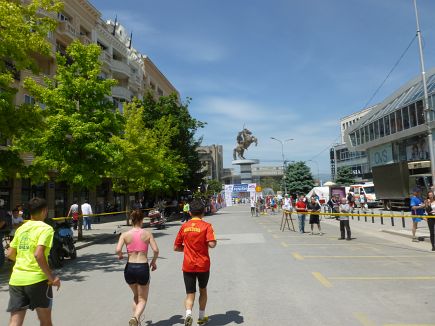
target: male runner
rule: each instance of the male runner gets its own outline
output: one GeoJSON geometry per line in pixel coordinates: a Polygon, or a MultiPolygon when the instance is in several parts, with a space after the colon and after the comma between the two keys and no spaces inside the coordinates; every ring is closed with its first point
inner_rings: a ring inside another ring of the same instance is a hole
{"type": "Polygon", "coordinates": [[[52,285],[60,288],[60,279],[53,274],[48,264],[48,257],[53,240],[54,231],[52,227],[43,222],[47,215],[47,203],[44,199],[38,198],[32,198],[29,202],[29,207],[31,220],[25,223],[16,230],[14,238],[10,245],[7,257],[15,262],[9,283],[9,290],[10,298],[7,311],[11,314],[9,326],[19,326],[23,324],[27,309],[36,310],[41,326],[52,326],[51,316],[52,298],[53,300],[52,285]]]}
{"type": "Polygon", "coordinates": [[[185,326],[191,326],[193,322],[192,314],[192,310],[195,298],[196,286],[196,282],[198,279],[199,290],[200,294],[199,299],[199,312],[198,325],[205,325],[209,319],[205,315],[205,311],[207,300],[207,286],[209,278],[210,265],[209,248],[214,248],[217,244],[212,225],[202,220],[204,215],[205,207],[203,203],[200,199],[194,199],[190,205],[190,213],[193,218],[182,225],[175,240],[174,247],[174,251],[184,252],[183,270],[183,274],[186,291],[185,307],[186,309],[185,326]]]}

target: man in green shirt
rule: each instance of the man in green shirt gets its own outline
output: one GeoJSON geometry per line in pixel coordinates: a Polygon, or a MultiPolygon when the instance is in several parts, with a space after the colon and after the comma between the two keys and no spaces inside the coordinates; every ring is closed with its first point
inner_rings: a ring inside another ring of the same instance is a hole
{"type": "Polygon", "coordinates": [[[29,208],[31,216],[31,220],[25,223],[16,230],[14,238],[10,245],[7,257],[15,262],[9,283],[9,291],[10,297],[7,311],[11,314],[9,326],[19,326],[23,324],[27,309],[36,310],[41,326],[52,326],[51,315],[52,297],[53,299],[52,285],[56,286],[58,290],[60,286],[60,279],[53,274],[48,264],[48,257],[53,240],[54,231],[52,227],[43,222],[47,215],[47,203],[44,199],[38,198],[34,198],[29,201],[29,208]]]}

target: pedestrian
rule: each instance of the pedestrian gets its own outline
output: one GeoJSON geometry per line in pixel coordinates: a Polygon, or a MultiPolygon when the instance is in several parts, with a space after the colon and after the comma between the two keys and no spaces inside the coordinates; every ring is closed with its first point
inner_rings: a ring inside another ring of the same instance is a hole
{"type": "Polygon", "coordinates": [[[74,230],[77,230],[78,223],[79,217],[79,208],[77,199],[74,199],[69,211],[67,215],[67,217],[72,217],[73,227],[74,230]]]}
{"type": "Polygon", "coordinates": [[[319,212],[320,212],[321,208],[321,207],[316,198],[317,197],[312,196],[310,202],[307,204],[307,208],[308,212],[311,212],[309,221],[311,229],[311,233],[309,234],[313,235],[314,233],[314,224],[317,224],[318,232],[319,230],[319,235],[322,235],[320,224],[320,220],[319,215],[314,214],[312,213],[319,212]]]}
{"type": "Polygon", "coordinates": [[[275,211],[276,200],[275,197],[272,196],[270,199],[270,205],[271,211],[271,215],[275,215],[276,214],[275,211]]]}
{"type": "Polygon", "coordinates": [[[48,210],[47,203],[44,199],[38,198],[32,198],[29,203],[29,208],[31,220],[21,226],[16,230],[14,238],[10,245],[8,252],[8,259],[15,261],[9,283],[9,293],[10,297],[7,311],[10,312],[9,326],[22,325],[24,321],[27,309],[36,310],[41,325],[46,326],[52,326],[51,315],[53,297],[52,286],[56,286],[58,291],[61,283],[59,278],[53,274],[48,264],[48,257],[53,240],[54,232],[53,228],[47,224],[43,222],[47,215],[48,210]]]}
{"type": "Polygon", "coordinates": [[[251,213],[251,217],[253,217],[255,213],[256,209],[256,202],[255,197],[251,197],[250,202],[251,213]]]}
{"type": "Polygon", "coordinates": [[[91,205],[89,204],[88,200],[85,200],[83,204],[81,206],[81,210],[83,217],[84,229],[87,230],[91,230],[91,219],[90,215],[92,215],[93,214],[91,205]]]}
{"type": "Polygon", "coordinates": [[[190,210],[190,206],[188,201],[186,199],[186,201],[183,206],[183,216],[181,222],[187,222],[190,218],[190,213],[189,215],[190,210]]]}
{"type": "Polygon", "coordinates": [[[289,214],[291,214],[292,206],[291,197],[290,199],[288,194],[285,194],[284,198],[282,202],[282,208],[283,214],[282,212],[282,217],[284,217],[288,218],[289,214]]]}
{"type": "Polygon", "coordinates": [[[133,315],[129,321],[129,326],[136,326],[140,325],[140,321],[148,299],[150,276],[149,270],[155,271],[157,268],[156,261],[159,254],[159,249],[152,233],[142,228],[144,215],[142,210],[136,209],[129,215],[132,222],[132,228],[128,231],[121,234],[116,249],[119,260],[123,259],[123,254],[122,249],[125,244],[128,256],[128,260],[124,270],[124,277],[126,282],[132,290],[134,296],[133,301],[133,315]],[[148,262],[148,248],[150,245],[153,252],[153,257],[149,265],[148,262]]]}
{"type": "Polygon", "coordinates": [[[430,234],[430,239],[432,246],[432,251],[435,251],[435,199],[434,192],[435,191],[431,190],[428,193],[428,197],[426,201],[426,211],[428,215],[427,218],[426,218],[430,234]]]}
{"type": "Polygon", "coordinates": [[[422,216],[424,215],[425,211],[425,205],[421,197],[421,189],[417,187],[413,189],[413,196],[411,196],[410,203],[412,214],[413,215],[412,219],[413,223],[412,232],[412,241],[415,242],[419,242],[418,238],[416,236],[416,232],[418,225],[418,223],[422,221],[422,216]]]}
{"type": "Polygon", "coordinates": [[[353,193],[349,191],[347,197],[347,201],[349,205],[351,208],[351,210],[353,210],[355,203],[355,197],[353,193]]]}
{"type": "Polygon", "coordinates": [[[359,198],[360,206],[365,214],[368,209],[367,199],[365,194],[363,193],[361,193],[359,198]]]}
{"type": "Polygon", "coordinates": [[[18,208],[16,208],[12,210],[11,227],[10,234],[9,232],[10,240],[12,240],[14,236],[17,229],[22,225],[24,221],[23,217],[19,215],[19,211],[18,208]]]}
{"type": "Polygon", "coordinates": [[[210,265],[209,248],[215,248],[217,243],[212,225],[202,220],[205,208],[200,200],[194,199],[191,203],[190,208],[190,212],[192,219],[181,226],[174,243],[174,250],[185,254],[182,269],[186,292],[185,306],[186,312],[184,326],[191,326],[193,322],[192,310],[195,299],[196,287],[197,280],[199,288],[199,313],[197,325],[205,325],[209,320],[205,313],[207,301],[207,286],[210,274],[210,265]]]}
{"type": "MultiPolygon", "coordinates": [[[[345,240],[344,239],[348,240],[352,240],[351,235],[351,231],[349,221],[349,216],[347,215],[340,215],[338,218],[340,222],[340,230],[341,234],[340,238],[337,239],[341,240],[345,240]],[[347,232],[347,237],[345,237],[345,236],[347,232]]],[[[339,212],[343,214],[345,214],[350,213],[352,208],[350,206],[347,202],[346,198],[341,198],[341,203],[339,207],[339,212]]]]}
{"type": "Polygon", "coordinates": [[[306,214],[307,204],[304,200],[305,199],[303,195],[300,195],[300,196],[296,204],[295,205],[296,210],[298,214],[299,233],[304,234],[305,232],[304,230],[305,226],[305,222],[306,214]]]}

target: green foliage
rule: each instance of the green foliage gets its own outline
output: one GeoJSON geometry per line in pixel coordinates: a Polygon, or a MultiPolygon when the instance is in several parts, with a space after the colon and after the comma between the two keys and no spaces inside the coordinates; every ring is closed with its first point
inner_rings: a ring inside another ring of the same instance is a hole
{"type": "Polygon", "coordinates": [[[314,181],[310,169],[306,164],[307,163],[300,161],[302,162],[296,162],[288,165],[286,170],[284,183],[286,181],[288,192],[293,195],[301,194],[305,194],[309,192],[314,186],[314,181]]]}
{"type": "Polygon", "coordinates": [[[266,178],[261,178],[260,183],[260,184],[263,189],[270,188],[276,192],[280,190],[281,190],[281,183],[277,179],[270,177],[264,177],[266,178]]]}
{"type": "MultiPolygon", "coordinates": [[[[38,110],[32,106],[24,105],[16,107],[13,102],[16,91],[14,80],[22,69],[29,69],[37,74],[37,67],[33,58],[33,54],[50,55],[51,45],[46,38],[48,33],[55,30],[58,21],[48,16],[61,10],[63,4],[58,1],[48,0],[33,0],[27,5],[23,5],[20,1],[0,0],[0,27],[1,32],[0,43],[0,142],[4,143],[7,139],[12,140],[25,136],[27,132],[39,127],[41,120],[38,110]],[[46,15],[38,14],[45,11],[46,15]]],[[[0,160],[0,180],[14,175],[23,168],[23,163],[14,149],[9,148],[2,151],[2,160],[0,160]]]]}
{"type": "Polygon", "coordinates": [[[216,193],[220,193],[222,190],[222,185],[223,185],[220,181],[212,179],[213,180],[207,180],[207,186],[208,184],[207,191],[208,193],[212,195],[216,193]]]}
{"type": "Polygon", "coordinates": [[[151,128],[146,128],[143,120],[144,108],[139,100],[135,100],[124,106],[124,114],[126,123],[124,133],[120,136],[113,136],[112,141],[117,147],[117,151],[114,158],[114,168],[112,176],[113,186],[114,190],[121,193],[128,193],[144,191],[164,191],[177,190],[181,184],[181,172],[185,167],[168,147],[170,127],[162,122],[155,125],[151,128]]]}
{"type": "Polygon", "coordinates": [[[188,107],[190,100],[189,98],[186,103],[180,103],[176,93],[168,96],[163,96],[156,100],[151,93],[147,93],[142,102],[144,109],[143,120],[147,128],[152,128],[157,130],[157,137],[166,139],[167,145],[173,153],[173,157],[178,157],[180,162],[186,167],[182,170],[181,178],[182,182],[177,189],[196,189],[202,182],[203,174],[199,172],[201,169],[197,147],[201,144],[201,139],[196,139],[195,134],[199,128],[203,127],[204,123],[197,120],[192,117],[189,112],[188,107]]]}
{"type": "Polygon", "coordinates": [[[25,81],[25,86],[38,102],[45,104],[45,109],[41,111],[44,118],[41,130],[21,140],[19,144],[21,150],[34,152],[35,156],[32,166],[31,173],[34,179],[41,178],[49,171],[56,171],[58,181],[66,181],[77,188],[88,188],[98,185],[103,177],[108,175],[113,166],[113,159],[116,147],[110,140],[113,135],[118,135],[122,129],[122,118],[113,105],[107,98],[111,93],[111,87],[115,84],[115,80],[104,80],[99,77],[101,65],[98,59],[101,51],[99,46],[93,44],[86,46],[77,41],[68,46],[66,53],[67,58],[59,54],[57,56],[58,71],[53,80],[45,79],[46,86],[40,85],[30,78],[25,81]]]}
{"type": "Polygon", "coordinates": [[[354,174],[353,173],[351,167],[341,167],[337,169],[337,174],[335,182],[336,184],[341,185],[348,186],[354,184],[355,182],[354,174]]]}

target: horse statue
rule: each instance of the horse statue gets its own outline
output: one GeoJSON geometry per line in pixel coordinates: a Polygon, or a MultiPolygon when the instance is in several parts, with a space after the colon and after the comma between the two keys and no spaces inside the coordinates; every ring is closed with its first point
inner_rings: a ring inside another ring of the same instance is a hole
{"type": "Polygon", "coordinates": [[[234,147],[233,154],[233,158],[234,160],[239,159],[245,159],[244,154],[244,153],[252,143],[256,143],[255,144],[256,147],[258,145],[258,141],[256,137],[252,135],[252,132],[246,128],[245,128],[237,134],[237,145],[235,149],[234,147]]]}

